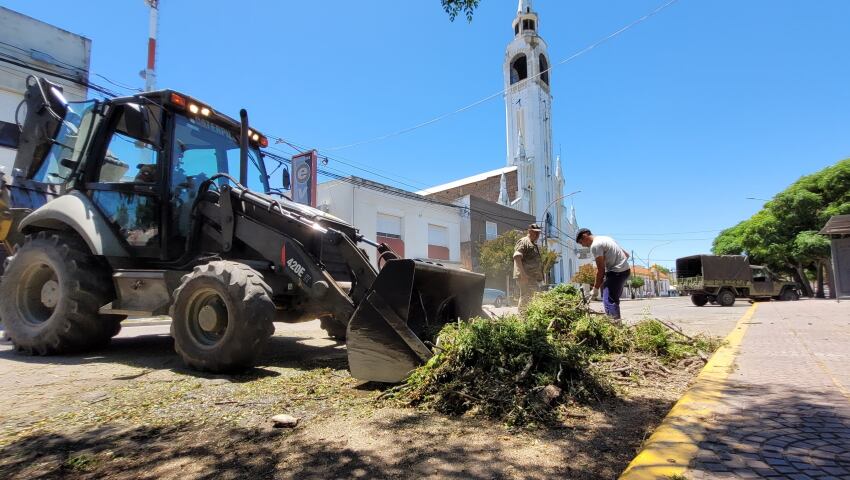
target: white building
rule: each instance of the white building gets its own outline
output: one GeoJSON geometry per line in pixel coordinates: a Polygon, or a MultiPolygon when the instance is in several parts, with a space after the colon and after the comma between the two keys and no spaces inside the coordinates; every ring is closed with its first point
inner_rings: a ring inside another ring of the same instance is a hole
{"type": "Polygon", "coordinates": [[[507,164],[518,168],[518,186],[517,197],[510,204],[515,208],[532,215],[543,225],[547,246],[560,254],[560,262],[554,266],[555,282],[567,282],[576,270],[579,262],[574,236],[577,229],[574,210],[568,213],[563,200],[565,183],[560,158],[553,155],[551,114],[552,98],[550,87],[551,76],[547,45],[539,33],[539,17],[532,7],[531,0],[519,0],[517,13],[512,23],[514,37],[507,47],[503,66],[505,93],[507,164]]]}
{"type": "Polygon", "coordinates": [[[42,76],[62,87],[66,98],[70,101],[84,100],[87,96],[87,88],[91,46],[90,40],[0,6],[0,167],[10,174],[14,160],[18,137],[18,129],[15,119],[15,112],[24,97],[27,76],[31,74],[42,76]]]}
{"type": "MultiPolygon", "coordinates": [[[[427,259],[460,266],[461,262],[460,236],[461,220],[464,208],[441,204],[407,191],[357,177],[342,179],[318,184],[317,207],[353,225],[367,238],[386,243],[404,257],[427,259]]],[[[376,267],[376,251],[374,247],[363,245],[376,267]]]]}

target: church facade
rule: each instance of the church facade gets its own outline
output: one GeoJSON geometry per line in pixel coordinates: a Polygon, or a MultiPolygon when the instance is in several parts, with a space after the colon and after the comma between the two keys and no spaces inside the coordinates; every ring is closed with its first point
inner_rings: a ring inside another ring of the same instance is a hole
{"type": "Polygon", "coordinates": [[[424,190],[420,194],[450,201],[465,195],[478,195],[527,214],[543,227],[543,242],[560,256],[554,268],[549,281],[556,283],[568,282],[577,270],[579,262],[578,254],[581,249],[574,240],[577,227],[574,208],[567,210],[565,202],[565,181],[559,157],[554,156],[552,136],[552,120],[551,65],[546,44],[539,32],[539,15],[533,10],[531,0],[519,0],[516,15],[512,22],[513,37],[507,46],[503,66],[506,125],[506,147],[507,167],[500,172],[500,189],[496,195],[493,175],[482,174],[424,190]]]}

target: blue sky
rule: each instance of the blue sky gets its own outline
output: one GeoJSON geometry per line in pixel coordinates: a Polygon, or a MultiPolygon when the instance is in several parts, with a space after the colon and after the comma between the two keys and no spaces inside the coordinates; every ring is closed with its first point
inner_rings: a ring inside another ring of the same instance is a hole
{"type": "MultiPolygon", "coordinates": [[[[716,232],[752,215],[763,204],[744,197],[769,198],[799,177],[850,156],[850,38],[846,34],[850,3],[842,0],[681,0],[658,15],[552,72],[554,146],[561,149],[568,191],[583,190],[574,198],[580,225],[612,235],[644,261],[654,246],[650,260],[666,264],[679,256],[708,251],[716,232]]],[[[257,128],[304,146],[323,148],[343,145],[397,131],[458,108],[502,89],[502,64],[517,1],[484,0],[471,24],[462,19],[450,23],[437,0],[407,2],[345,1],[221,1],[161,0],[158,86],[182,90],[233,116],[245,106],[257,128]]],[[[329,168],[385,181],[341,162],[356,164],[396,179],[396,186],[413,190],[506,165],[503,99],[496,99],[406,135],[333,152],[329,168]]],[[[143,1],[4,0],[7,7],[92,39],[92,71],[126,84],[139,86],[146,55],[147,11],[143,1]]],[[[538,0],[534,1],[553,64],[654,9],[663,0],[538,0]]]]}

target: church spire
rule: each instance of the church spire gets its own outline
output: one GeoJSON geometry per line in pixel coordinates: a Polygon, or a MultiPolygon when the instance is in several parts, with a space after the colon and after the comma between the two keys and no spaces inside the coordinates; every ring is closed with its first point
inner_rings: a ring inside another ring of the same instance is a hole
{"type": "Polygon", "coordinates": [[[510,201],[508,196],[506,175],[502,172],[500,179],[500,189],[498,201],[500,204],[508,206],[510,205],[510,201]]]}
{"type": "Polygon", "coordinates": [[[519,0],[518,5],[517,14],[519,15],[525,13],[531,13],[532,9],[531,0],[519,0]]]}

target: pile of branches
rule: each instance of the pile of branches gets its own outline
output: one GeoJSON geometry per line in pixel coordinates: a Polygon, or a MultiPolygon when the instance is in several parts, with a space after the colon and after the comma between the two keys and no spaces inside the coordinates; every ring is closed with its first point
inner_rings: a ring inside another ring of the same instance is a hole
{"type": "Polygon", "coordinates": [[[562,285],[536,296],[523,316],[508,316],[495,319],[478,319],[447,325],[439,334],[435,357],[413,372],[403,384],[387,392],[389,396],[408,405],[426,407],[443,413],[459,415],[481,415],[502,420],[510,426],[521,427],[549,423],[556,419],[558,407],[569,402],[586,402],[615,394],[613,378],[619,373],[597,367],[601,363],[610,363],[611,358],[637,354],[661,366],[686,359],[703,357],[719,346],[716,340],[704,337],[689,337],[655,320],[645,320],[633,326],[621,326],[590,310],[580,291],[571,286],[562,285]]]}

